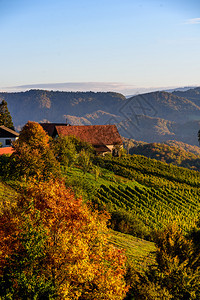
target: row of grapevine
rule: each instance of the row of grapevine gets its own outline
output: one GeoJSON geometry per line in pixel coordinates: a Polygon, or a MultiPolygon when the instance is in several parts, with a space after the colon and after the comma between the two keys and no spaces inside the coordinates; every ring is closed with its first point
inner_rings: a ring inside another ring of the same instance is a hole
{"type": "Polygon", "coordinates": [[[185,185],[193,187],[198,188],[200,187],[200,172],[190,170],[185,168],[177,167],[173,165],[164,163],[141,156],[137,155],[132,156],[128,156],[124,158],[97,158],[95,163],[106,169],[112,171],[116,174],[127,178],[131,180],[135,180],[143,184],[150,186],[161,187],[163,186],[174,187],[185,185]]]}
{"type": "Polygon", "coordinates": [[[129,186],[121,186],[123,185],[115,186],[112,185],[108,186],[102,185],[98,191],[97,196],[99,203],[105,205],[108,210],[119,209],[123,208],[125,210],[135,214],[146,225],[150,227],[151,229],[160,228],[168,223],[168,222],[176,220],[181,225],[184,230],[189,230],[193,226],[195,221],[198,217],[198,213],[200,208],[200,200],[198,196],[195,199],[189,192],[187,193],[191,196],[185,199],[184,195],[178,194],[177,191],[169,188],[163,189],[157,189],[150,187],[141,187],[135,186],[134,188],[129,186]]]}

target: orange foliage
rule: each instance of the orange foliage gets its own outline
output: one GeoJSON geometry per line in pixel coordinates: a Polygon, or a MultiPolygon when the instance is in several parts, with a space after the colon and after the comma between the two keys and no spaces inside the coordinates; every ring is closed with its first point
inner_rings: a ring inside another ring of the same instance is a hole
{"type": "Polygon", "coordinates": [[[49,145],[49,137],[43,129],[39,123],[29,121],[22,129],[20,133],[19,138],[16,142],[13,143],[14,147],[14,152],[12,156],[15,160],[14,167],[15,165],[15,170],[12,170],[16,177],[25,176],[29,177],[30,176],[35,176],[39,177],[41,176],[48,177],[51,173],[58,177],[60,173],[60,167],[49,145]]]}
{"type": "Polygon", "coordinates": [[[6,211],[1,215],[0,216],[0,263],[1,267],[0,269],[0,273],[2,273],[3,267],[4,267],[6,258],[12,255],[13,251],[15,251],[19,249],[20,245],[19,246],[19,242],[17,239],[19,223],[19,219],[16,217],[15,219],[13,212],[6,211]]]}
{"type": "MultiPolygon", "coordinates": [[[[107,219],[106,215],[99,216],[97,213],[92,213],[87,206],[83,204],[81,199],[76,199],[70,190],[66,189],[63,182],[56,180],[51,180],[47,182],[38,182],[32,179],[24,195],[19,202],[19,208],[29,214],[32,220],[39,214],[47,237],[45,249],[45,258],[43,267],[42,276],[51,277],[52,282],[58,294],[58,299],[88,299],[106,299],[110,300],[119,299],[123,299],[127,289],[124,279],[125,269],[125,257],[121,251],[108,244],[106,238],[107,229],[106,225],[107,219]]],[[[1,249],[6,249],[0,253],[3,261],[9,248],[4,245],[13,242],[10,234],[6,240],[6,229],[1,222],[0,227],[1,237],[4,237],[1,244],[1,249]]],[[[13,243],[14,251],[18,251],[18,248],[13,243]]],[[[36,224],[36,221],[32,223],[36,224]]]]}
{"type": "Polygon", "coordinates": [[[49,147],[48,142],[49,144],[49,137],[43,129],[41,125],[40,124],[36,122],[28,121],[22,129],[20,133],[20,135],[18,141],[19,144],[25,143],[31,147],[32,149],[36,149],[43,150],[48,148],[49,147]]]}

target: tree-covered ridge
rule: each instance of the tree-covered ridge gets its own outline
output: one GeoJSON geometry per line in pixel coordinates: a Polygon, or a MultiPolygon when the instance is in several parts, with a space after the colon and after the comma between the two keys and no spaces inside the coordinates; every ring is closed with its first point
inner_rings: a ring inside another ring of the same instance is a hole
{"type": "Polygon", "coordinates": [[[165,144],[169,146],[173,146],[186,151],[189,152],[190,152],[196,155],[200,155],[200,147],[198,146],[193,146],[186,143],[185,143],[178,141],[172,140],[168,140],[170,141],[166,141],[165,144]]]}
{"type": "Polygon", "coordinates": [[[9,109],[13,117],[14,123],[18,125],[23,125],[29,120],[33,120],[39,122],[43,120],[47,120],[51,122],[64,122],[66,119],[65,115],[70,115],[81,116],[85,114],[92,113],[98,110],[105,110],[112,113],[114,107],[122,105],[126,98],[122,94],[111,92],[66,92],[56,91],[34,90],[29,91],[16,93],[0,93],[0,97],[7,101],[9,109]]]}
{"type": "MultiPolygon", "coordinates": [[[[171,143],[171,146],[168,145],[163,143],[150,143],[148,144],[141,144],[135,147],[130,147],[129,152],[130,154],[134,154],[143,155],[149,158],[159,160],[163,162],[170,163],[181,167],[185,167],[196,170],[200,170],[200,155],[196,155],[193,153],[186,151],[182,148],[174,146],[172,145],[180,145],[177,143],[171,143]]],[[[188,148],[192,150],[192,146],[188,148]]]]}
{"type": "MultiPolygon", "coordinates": [[[[152,144],[159,144],[166,145],[178,148],[180,152],[180,150],[181,150],[192,153],[196,155],[200,155],[200,147],[181,142],[181,141],[172,140],[168,140],[163,143],[149,143],[152,144]]],[[[129,152],[131,151],[131,148],[136,148],[139,146],[143,146],[148,144],[147,142],[139,141],[132,139],[122,138],[125,149],[129,152]]]]}
{"type": "Polygon", "coordinates": [[[5,100],[8,104],[9,111],[11,112],[15,126],[19,129],[29,120],[40,122],[46,121],[64,123],[66,119],[74,125],[83,125],[88,124],[92,125],[109,124],[117,123],[121,135],[126,137],[149,142],[162,142],[173,139],[188,143],[194,145],[199,145],[196,136],[200,126],[199,120],[200,118],[200,106],[194,103],[186,98],[177,96],[171,93],[163,92],[154,92],[135,96],[127,99],[122,94],[111,92],[104,93],[84,92],[67,92],[40,90],[31,90],[26,92],[14,93],[0,93],[0,98],[5,100]]]}
{"type": "Polygon", "coordinates": [[[174,91],[173,94],[177,96],[186,98],[188,99],[197,105],[200,105],[200,87],[198,87],[184,91],[174,91]]]}

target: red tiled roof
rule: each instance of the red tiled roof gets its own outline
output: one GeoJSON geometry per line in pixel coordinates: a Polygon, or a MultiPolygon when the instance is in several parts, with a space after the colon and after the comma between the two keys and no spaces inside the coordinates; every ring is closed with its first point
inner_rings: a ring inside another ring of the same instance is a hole
{"type": "Polygon", "coordinates": [[[40,124],[46,132],[48,135],[52,137],[54,133],[55,127],[56,126],[67,126],[67,124],[65,123],[40,123],[40,124]]]}
{"type": "Polygon", "coordinates": [[[0,148],[0,155],[7,154],[12,154],[14,150],[12,147],[2,147],[4,148],[0,148]]]}
{"type": "Polygon", "coordinates": [[[58,135],[67,136],[71,135],[76,137],[95,146],[100,145],[122,145],[123,143],[116,126],[114,125],[88,125],[84,126],[56,126],[56,130],[58,134],[58,135]]]}

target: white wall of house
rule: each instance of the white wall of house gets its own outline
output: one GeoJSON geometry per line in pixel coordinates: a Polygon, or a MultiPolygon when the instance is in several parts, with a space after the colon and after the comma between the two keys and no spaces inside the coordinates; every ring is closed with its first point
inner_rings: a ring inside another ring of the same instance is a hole
{"type": "Polygon", "coordinates": [[[118,148],[118,150],[124,147],[122,146],[124,145],[106,145],[106,147],[112,152],[104,152],[103,155],[107,153],[109,153],[113,154],[113,150],[117,148],[118,148]]]}
{"type": "Polygon", "coordinates": [[[116,145],[118,146],[114,145],[106,145],[107,148],[110,149],[110,150],[112,154],[113,149],[117,147],[122,148],[123,148],[123,145],[116,145]]]}
{"type": "Polygon", "coordinates": [[[0,138],[0,142],[3,148],[4,147],[10,147],[12,142],[17,140],[19,138],[17,137],[11,137],[13,138],[7,137],[9,138],[0,138]]]}

